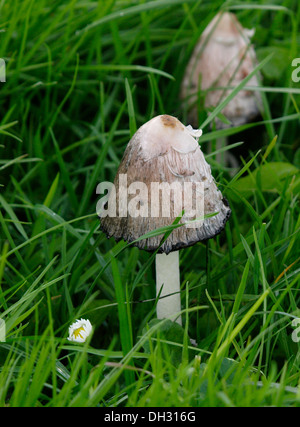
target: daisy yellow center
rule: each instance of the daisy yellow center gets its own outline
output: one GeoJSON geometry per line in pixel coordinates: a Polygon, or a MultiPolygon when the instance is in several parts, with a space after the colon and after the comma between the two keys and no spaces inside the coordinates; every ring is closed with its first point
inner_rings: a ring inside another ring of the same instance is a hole
{"type": "Polygon", "coordinates": [[[83,337],[81,334],[82,331],[84,331],[84,327],[81,327],[79,328],[75,330],[74,330],[73,334],[76,340],[77,339],[79,335],[80,338],[84,338],[83,337]]]}

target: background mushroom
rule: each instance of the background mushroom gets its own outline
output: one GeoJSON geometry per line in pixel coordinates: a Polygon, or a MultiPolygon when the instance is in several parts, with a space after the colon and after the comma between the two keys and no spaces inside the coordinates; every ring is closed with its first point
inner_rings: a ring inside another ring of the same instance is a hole
{"type": "MultiPolygon", "coordinates": [[[[181,95],[186,107],[188,120],[193,126],[199,126],[197,106],[198,93],[206,91],[205,96],[205,108],[215,107],[232,91],[226,87],[235,87],[253,71],[256,63],[256,56],[250,40],[254,33],[253,30],[244,29],[234,14],[226,12],[217,14],[204,31],[194,50],[188,65],[182,82],[181,95]],[[212,88],[224,88],[216,90],[212,88]]],[[[258,115],[262,104],[260,94],[254,91],[246,90],[241,90],[227,105],[222,112],[231,122],[235,127],[250,121],[258,115]]],[[[249,82],[249,86],[259,86],[256,74],[249,82]]],[[[217,128],[223,128],[229,126],[217,118],[216,123],[217,128]]]]}
{"type": "MultiPolygon", "coordinates": [[[[165,241],[161,244],[164,234],[144,239],[134,243],[138,248],[153,252],[157,250],[156,261],[157,295],[162,290],[157,306],[157,318],[169,318],[181,310],[180,297],[179,250],[213,237],[222,231],[231,212],[227,202],[218,189],[212,176],[210,167],[206,162],[195,136],[202,134],[193,131],[190,127],[186,127],[176,118],[166,115],[162,115],[154,118],[145,124],[137,131],[128,144],[114,181],[115,191],[109,196],[108,205],[116,203],[115,215],[108,216],[109,209],[101,215],[101,228],[109,238],[113,236],[116,241],[123,240],[131,243],[147,233],[171,224],[184,212],[179,224],[185,224],[174,229],[165,241]],[[217,214],[201,221],[196,221],[199,217],[199,211],[195,206],[202,207],[201,215],[217,214]],[[170,193],[163,192],[167,188],[171,189],[170,193]],[[187,198],[187,187],[191,190],[187,198]],[[126,179],[127,188],[124,188],[126,179]]],[[[182,323],[179,315],[176,322],[182,323]]]]}
{"type": "MultiPolygon", "coordinates": [[[[204,31],[192,54],[183,79],[181,93],[189,122],[194,126],[199,126],[198,119],[198,97],[199,93],[203,94],[205,101],[205,107],[209,109],[215,107],[228,96],[232,89],[225,89],[230,87],[234,88],[252,72],[256,64],[256,56],[250,40],[255,31],[244,29],[234,14],[227,12],[217,14],[204,31]]],[[[258,115],[262,106],[262,100],[259,92],[244,89],[238,92],[236,96],[227,104],[221,113],[235,126],[239,126],[251,121],[258,115]]],[[[234,168],[238,168],[238,162],[230,152],[226,152],[224,156],[226,162],[234,168]]],[[[225,128],[230,125],[216,117],[215,124],[217,129],[225,128]]],[[[216,146],[217,151],[228,144],[226,140],[217,139],[216,146]]],[[[248,86],[259,86],[257,74],[250,79],[248,86]]],[[[219,163],[223,160],[220,154],[216,158],[219,163]]]]}

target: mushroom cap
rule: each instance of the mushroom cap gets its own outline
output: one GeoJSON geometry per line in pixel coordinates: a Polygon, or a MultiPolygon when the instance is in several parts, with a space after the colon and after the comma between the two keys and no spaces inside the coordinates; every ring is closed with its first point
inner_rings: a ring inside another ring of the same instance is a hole
{"type": "MultiPolygon", "coordinates": [[[[205,108],[216,107],[232,90],[208,90],[214,88],[235,87],[254,70],[256,62],[256,56],[250,40],[254,32],[243,28],[234,14],[227,12],[217,14],[203,32],[196,46],[186,69],[181,88],[181,97],[186,104],[188,112],[188,119],[194,127],[198,125],[197,102],[197,94],[199,82],[201,80],[201,90],[206,91],[205,98],[205,108]]],[[[227,105],[222,112],[231,122],[235,127],[248,122],[255,118],[259,113],[262,102],[259,92],[242,90],[227,105]]],[[[259,86],[257,75],[254,75],[246,85],[259,86]]],[[[216,119],[217,128],[223,128],[229,126],[216,119]]]]}
{"type": "Polygon", "coordinates": [[[163,115],[154,118],[139,128],[128,144],[114,181],[115,191],[109,195],[107,206],[111,203],[116,203],[116,210],[115,215],[101,214],[101,229],[109,238],[113,236],[116,241],[123,240],[131,243],[145,234],[166,226],[172,225],[178,216],[182,216],[179,223],[183,225],[173,230],[164,243],[160,246],[164,233],[135,242],[133,246],[150,251],[157,251],[166,253],[190,246],[213,237],[222,231],[231,212],[227,202],[218,189],[211,173],[211,169],[206,161],[198,143],[189,128],[184,126],[180,121],[171,116],[163,115]],[[198,202],[203,215],[212,214],[216,215],[197,222],[199,210],[194,208],[198,202]],[[172,189],[169,193],[152,190],[165,185],[172,189]],[[135,206],[134,216],[129,209],[131,205],[135,206]],[[127,188],[124,188],[123,179],[125,175],[127,188]],[[191,193],[188,199],[186,187],[191,193]],[[124,204],[127,209],[124,215],[124,204]],[[145,191],[141,192],[141,185],[145,191]]]}

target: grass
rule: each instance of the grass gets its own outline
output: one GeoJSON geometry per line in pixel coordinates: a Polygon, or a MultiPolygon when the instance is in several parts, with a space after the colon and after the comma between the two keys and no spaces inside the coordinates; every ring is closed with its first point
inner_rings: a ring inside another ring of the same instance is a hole
{"type": "Polygon", "coordinates": [[[0,317],[6,321],[6,342],[0,343],[0,406],[70,406],[153,406],[193,407],[206,406],[257,406],[300,407],[300,346],[292,340],[292,320],[300,317],[299,232],[299,120],[300,85],[291,81],[293,58],[298,57],[300,9],[297,0],[284,0],[279,6],[273,1],[242,2],[163,0],[109,0],[89,1],[1,0],[0,5],[0,58],[6,59],[7,83],[0,83],[0,317]],[[233,176],[227,167],[217,162],[217,152],[208,153],[213,173],[232,208],[232,216],[223,233],[206,243],[181,251],[181,288],[184,328],[167,320],[155,321],[155,284],[154,257],[122,242],[116,244],[101,233],[95,207],[98,200],[96,188],[101,181],[112,181],[127,143],[138,127],[156,115],[164,113],[174,115],[187,124],[179,100],[180,85],[185,67],[200,34],[219,9],[231,7],[245,27],[256,27],[254,40],[263,80],[260,90],[264,99],[264,115],[254,123],[218,131],[208,125],[223,107],[218,108],[208,117],[206,110],[200,113],[205,132],[200,141],[204,154],[208,152],[208,142],[227,137],[228,147],[239,161],[239,171],[233,176]],[[95,329],[90,341],[81,346],[67,342],[69,324],[82,317],[90,319],[95,329]],[[190,344],[190,338],[197,340],[197,348],[190,344]]]}

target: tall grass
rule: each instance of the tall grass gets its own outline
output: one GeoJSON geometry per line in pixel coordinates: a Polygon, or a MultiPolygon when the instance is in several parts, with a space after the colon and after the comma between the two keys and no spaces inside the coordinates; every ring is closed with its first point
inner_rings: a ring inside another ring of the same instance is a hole
{"type": "Polygon", "coordinates": [[[300,8],[295,0],[243,2],[164,0],[110,0],[88,1],[2,0],[0,4],[0,55],[7,63],[7,82],[0,84],[0,239],[0,317],[6,321],[6,342],[0,343],[0,406],[300,406],[299,345],[292,340],[292,320],[299,317],[299,211],[298,198],[300,185],[299,112],[300,86],[291,82],[292,59],[298,55],[300,8]],[[229,168],[217,162],[217,152],[210,153],[208,159],[217,182],[232,207],[232,216],[223,233],[209,242],[181,251],[181,288],[184,328],[167,320],[155,321],[155,280],[153,256],[120,242],[108,241],[100,231],[96,208],[96,185],[102,181],[112,181],[127,143],[137,128],[157,114],[172,114],[187,123],[179,101],[180,85],[184,70],[198,37],[219,9],[231,8],[246,28],[256,27],[255,44],[263,77],[264,116],[253,123],[216,132],[209,124],[222,108],[209,115],[203,110],[204,135],[201,139],[202,150],[206,153],[208,141],[229,137],[229,148],[239,161],[240,169],[233,177],[229,168]],[[89,318],[95,328],[91,340],[83,345],[70,344],[66,339],[69,325],[79,317],[89,318]],[[191,344],[190,338],[196,340],[197,346],[191,344]]]}

